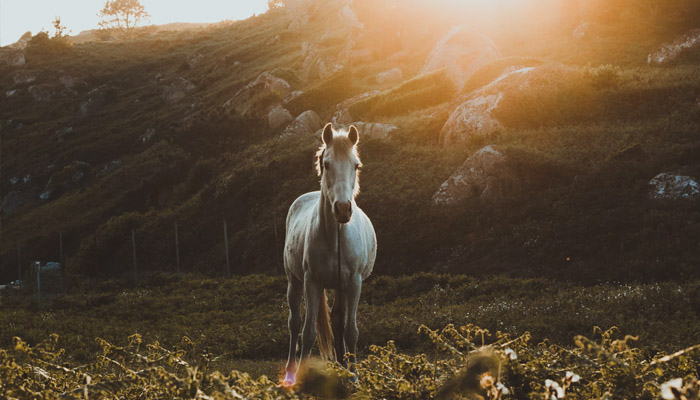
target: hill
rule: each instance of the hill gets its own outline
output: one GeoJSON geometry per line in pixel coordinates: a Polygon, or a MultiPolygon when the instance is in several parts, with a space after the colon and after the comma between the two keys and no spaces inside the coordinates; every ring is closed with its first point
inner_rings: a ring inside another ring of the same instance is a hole
{"type": "Polygon", "coordinates": [[[400,274],[420,271],[558,278],[586,283],[602,280],[637,281],[697,278],[700,229],[696,183],[700,175],[700,70],[697,50],[659,46],[692,34],[700,14],[695,2],[677,0],[650,9],[625,0],[590,6],[546,0],[491,16],[409,2],[399,9],[393,2],[357,1],[350,6],[342,2],[289,1],[287,6],[247,20],[186,32],[165,32],[124,41],[76,43],[60,50],[34,43],[23,50],[0,48],[0,119],[2,123],[2,228],[0,281],[17,279],[18,257],[26,273],[30,260],[58,260],[60,232],[68,275],[117,276],[132,271],[132,229],[139,269],[175,271],[175,222],[178,226],[179,256],[183,270],[218,275],[227,273],[222,222],[225,218],[232,273],[279,273],[285,210],[298,195],[318,187],[312,167],[318,119],[361,125],[362,192],[357,202],[373,220],[380,241],[376,274],[400,274]],[[536,14],[537,8],[548,8],[553,12],[536,14]]]}

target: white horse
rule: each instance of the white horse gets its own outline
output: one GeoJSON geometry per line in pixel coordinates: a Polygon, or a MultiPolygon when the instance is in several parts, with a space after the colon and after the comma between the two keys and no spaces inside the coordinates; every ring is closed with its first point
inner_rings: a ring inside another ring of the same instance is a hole
{"type": "Polygon", "coordinates": [[[316,169],[321,178],[321,190],[307,193],[297,198],[290,207],[286,222],[286,235],[284,253],[284,265],[288,281],[287,295],[290,312],[288,323],[290,334],[289,352],[284,384],[291,385],[296,381],[296,346],[301,323],[301,302],[303,293],[306,300],[306,312],[302,336],[301,361],[308,357],[315,342],[318,330],[320,352],[325,357],[331,359],[335,349],[335,359],[347,367],[345,356],[346,350],[350,353],[351,372],[355,373],[354,365],[358,335],[356,315],[363,280],[371,274],[375,261],[377,245],[375,231],[369,218],[357,205],[354,199],[359,191],[358,175],[361,164],[357,150],[358,130],[352,125],[347,132],[335,132],[330,122],[324,128],[322,136],[323,144],[317,153],[316,169]],[[334,289],[336,294],[332,312],[329,320],[326,289],[334,289]]]}

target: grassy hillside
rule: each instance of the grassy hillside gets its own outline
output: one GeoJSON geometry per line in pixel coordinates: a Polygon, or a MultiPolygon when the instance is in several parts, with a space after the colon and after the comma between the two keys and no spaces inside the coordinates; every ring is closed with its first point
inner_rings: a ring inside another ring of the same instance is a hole
{"type": "Polygon", "coordinates": [[[563,8],[538,20],[521,21],[514,12],[495,20],[407,6],[401,10],[373,2],[358,1],[354,9],[365,28],[349,32],[338,24],[338,4],[316,5],[305,29],[289,29],[290,18],[283,8],[250,19],[193,32],[160,32],[126,41],[78,43],[57,52],[29,45],[23,68],[0,65],[3,162],[0,192],[4,197],[14,191],[29,193],[30,200],[2,220],[0,274],[2,282],[17,278],[17,245],[23,267],[33,260],[55,260],[59,258],[58,233],[62,231],[67,273],[94,276],[119,276],[131,270],[131,230],[135,230],[139,269],[175,271],[174,225],[177,221],[183,270],[221,276],[225,270],[222,220],[226,218],[233,273],[279,273],[285,210],[297,196],[318,186],[311,164],[318,141],[311,133],[287,138],[268,128],[263,109],[271,99],[252,99],[246,109],[226,109],[225,102],[265,70],[304,93],[286,105],[294,116],[311,108],[325,121],[332,117],[336,104],[359,93],[377,89],[381,93],[351,107],[355,120],[396,124],[398,128],[389,140],[363,139],[359,146],[364,166],[359,204],[374,221],[379,241],[376,274],[398,274],[423,271],[555,278],[587,283],[600,281],[679,280],[698,277],[700,222],[697,202],[661,202],[648,199],[648,181],[660,172],[673,171],[700,178],[700,67],[693,53],[666,67],[648,67],[646,57],[654,48],[691,28],[699,18],[696,4],[678,0],[651,11],[620,0],[595,12],[563,8]],[[446,148],[439,144],[440,131],[459,96],[480,89],[514,65],[541,65],[540,87],[509,98],[498,111],[503,130],[446,148]],[[488,143],[507,149],[524,191],[494,201],[466,200],[452,207],[436,207],[430,200],[437,189],[467,157],[488,143]],[[461,92],[451,86],[440,71],[423,76],[419,73],[430,50],[452,23],[471,24],[493,39],[504,58],[479,70],[461,92]],[[344,63],[342,70],[325,78],[307,77],[301,43],[313,43],[320,58],[340,55],[352,39],[361,58],[344,63]],[[196,87],[179,101],[165,102],[163,92],[184,77],[196,87]],[[92,90],[105,85],[104,105],[84,114],[80,108],[92,90]],[[398,66],[404,71],[400,82],[378,84],[375,75],[398,66]],[[54,93],[50,101],[36,101],[27,89],[37,84],[54,93]],[[582,41],[571,34],[583,17],[595,28],[582,41]],[[72,183],[77,161],[89,164],[81,181],[72,183]],[[30,71],[37,80],[27,83],[14,82],[20,71],[30,71]],[[58,80],[65,75],[77,82],[69,91],[58,80]],[[102,175],[103,167],[118,159],[122,166],[102,175]],[[48,200],[38,198],[49,185],[55,189],[48,200]]]}

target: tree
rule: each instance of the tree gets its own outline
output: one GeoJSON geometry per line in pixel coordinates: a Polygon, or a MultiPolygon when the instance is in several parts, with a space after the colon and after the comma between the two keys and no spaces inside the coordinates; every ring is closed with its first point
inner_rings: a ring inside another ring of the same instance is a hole
{"type": "Polygon", "coordinates": [[[129,31],[137,26],[141,22],[150,18],[150,14],[146,12],[144,6],[140,4],[139,0],[107,0],[103,9],[97,14],[101,19],[99,25],[104,29],[115,29],[129,31]]]}

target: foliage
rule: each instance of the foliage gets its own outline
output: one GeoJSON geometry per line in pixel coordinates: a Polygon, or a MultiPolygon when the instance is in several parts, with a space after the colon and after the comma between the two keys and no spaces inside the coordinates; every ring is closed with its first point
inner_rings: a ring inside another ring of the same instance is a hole
{"type": "Polygon", "coordinates": [[[436,331],[421,325],[419,332],[428,336],[433,345],[434,355],[402,353],[391,341],[386,346],[372,346],[371,354],[356,364],[359,380],[352,388],[348,380],[350,374],[333,364],[313,361],[302,365],[295,384],[290,390],[278,384],[275,377],[251,378],[249,374],[234,370],[224,374],[210,369],[213,356],[186,335],[172,351],[157,342],[144,345],[140,334],[130,335],[125,346],[117,346],[99,338],[95,339],[102,350],[87,365],[74,365],[59,346],[59,336],[54,334],[34,347],[15,336],[12,348],[0,350],[0,394],[4,397],[80,398],[103,397],[163,399],[167,398],[224,399],[258,398],[271,399],[288,399],[307,398],[312,395],[328,398],[345,398],[352,391],[352,398],[425,399],[460,397],[498,399],[558,399],[657,398],[699,400],[697,370],[700,363],[700,344],[669,355],[646,348],[632,347],[636,338],[630,335],[622,336],[615,327],[605,331],[595,328],[593,340],[581,335],[575,337],[576,348],[567,348],[543,342],[532,346],[529,333],[514,337],[501,332],[493,333],[470,324],[458,327],[451,325],[436,331]]]}
{"type": "Polygon", "coordinates": [[[143,21],[150,18],[149,13],[145,11],[144,6],[137,0],[107,0],[103,8],[98,14],[100,18],[99,24],[102,29],[115,29],[129,31],[133,29],[143,21]]]}

